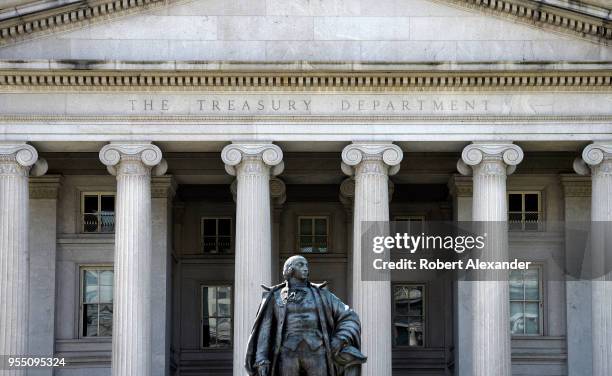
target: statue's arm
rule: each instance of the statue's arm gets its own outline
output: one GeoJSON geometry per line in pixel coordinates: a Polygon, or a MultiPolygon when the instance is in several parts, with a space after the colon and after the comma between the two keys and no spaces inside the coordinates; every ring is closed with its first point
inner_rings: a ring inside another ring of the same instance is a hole
{"type": "Polygon", "coordinates": [[[271,342],[274,340],[273,335],[273,322],[274,316],[273,311],[274,302],[272,297],[268,302],[264,308],[264,312],[257,336],[256,359],[256,366],[270,363],[270,352],[271,342]]]}
{"type": "Polygon", "coordinates": [[[348,345],[359,346],[361,331],[361,325],[358,315],[347,305],[332,293],[327,290],[325,294],[332,312],[334,323],[334,332],[332,338],[332,350],[339,350],[348,345]]]}

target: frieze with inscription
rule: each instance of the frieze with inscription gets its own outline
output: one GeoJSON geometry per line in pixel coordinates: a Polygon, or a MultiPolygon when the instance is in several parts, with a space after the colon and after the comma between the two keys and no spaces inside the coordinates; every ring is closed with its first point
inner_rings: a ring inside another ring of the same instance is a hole
{"type": "Polygon", "coordinates": [[[390,94],[370,93],[350,94],[330,93],[310,94],[292,93],[264,94],[242,93],[223,94],[207,93],[203,94],[185,93],[153,94],[131,93],[24,93],[0,93],[0,113],[9,116],[119,116],[191,116],[198,117],[215,116],[371,116],[585,116],[612,115],[612,95],[608,93],[577,93],[573,92],[551,93],[512,93],[508,94],[490,93],[442,93],[438,94],[424,93],[390,94]]]}

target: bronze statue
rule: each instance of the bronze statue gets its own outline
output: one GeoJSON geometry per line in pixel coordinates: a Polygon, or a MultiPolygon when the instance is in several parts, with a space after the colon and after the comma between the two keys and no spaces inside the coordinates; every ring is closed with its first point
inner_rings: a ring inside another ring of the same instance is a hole
{"type": "Polygon", "coordinates": [[[307,260],[301,256],[292,256],[286,260],[283,270],[284,283],[270,287],[262,286],[265,290],[248,343],[245,367],[250,376],[360,376],[361,366],[367,359],[360,351],[361,326],[358,315],[325,287],[326,283],[314,284],[308,281],[309,272],[307,260]]]}

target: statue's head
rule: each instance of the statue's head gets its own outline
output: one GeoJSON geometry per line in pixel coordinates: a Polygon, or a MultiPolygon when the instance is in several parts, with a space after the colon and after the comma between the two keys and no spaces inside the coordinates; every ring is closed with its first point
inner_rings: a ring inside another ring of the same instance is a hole
{"type": "Polygon", "coordinates": [[[298,280],[303,281],[307,281],[309,274],[309,268],[308,261],[304,257],[299,255],[295,255],[290,257],[285,261],[283,269],[283,276],[285,280],[289,280],[292,277],[298,280]]]}

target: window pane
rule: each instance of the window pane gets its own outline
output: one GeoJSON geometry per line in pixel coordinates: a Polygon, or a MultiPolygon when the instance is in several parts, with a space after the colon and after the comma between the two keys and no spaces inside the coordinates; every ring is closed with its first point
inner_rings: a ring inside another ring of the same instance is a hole
{"type": "Polygon", "coordinates": [[[100,309],[99,336],[112,336],[112,328],[113,304],[100,304],[100,309]]]}
{"type": "Polygon", "coordinates": [[[231,237],[227,236],[219,236],[218,240],[218,244],[219,252],[222,253],[231,253],[231,237]]]}
{"type": "Polygon", "coordinates": [[[510,318],[511,334],[524,334],[524,319],[523,302],[510,302],[510,318]]]}
{"type": "Polygon", "coordinates": [[[532,231],[536,231],[538,230],[540,225],[539,223],[540,219],[540,215],[536,212],[537,213],[525,213],[525,229],[528,230],[532,231]]]}
{"type": "Polygon", "coordinates": [[[99,211],[98,204],[98,196],[96,195],[85,195],[84,198],[84,213],[96,213],[99,211]]]}
{"type": "Polygon", "coordinates": [[[510,272],[510,280],[509,284],[510,294],[510,300],[524,300],[523,279],[522,271],[518,270],[514,270],[510,272]]]}
{"type": "Polygon", "coordinates": [[[213,286],[204,286],[202,292],[204,301],[203,302],[203,317],[215,316],[217,312],[216,303],[217,288],[213,286]]]}
{"type": "Polygon", "coordinates": [[[525,298],[527,300],[540,300],[539,287],[539,269],[530,269],[524,271],[525,298]]]}
{"type": "Polygon", "coordinates": [[[223,316],[227,317],[231,316],[231,291],[229,287],[217,287],[217,294],[218,316],[223,316]]]}
{"type": "Polygon", "coordinates": [[[202,347],[211,347],[212,343],[211,342],[212,338],[211,337],[211,332],[210,323],[208,319],[205,319],[201,322],[203,323],[202,334],[202,347]]]}
{"type": "Polygon", "coordinates": [[[418,317],[411,317],[399,316],[394,321],[395,344],[399,346],[423,346],[423,325],[422,318],[418,317]]]}
{"type": "Polygon", "coordinates": [[[324,253],[322,252],[327,252],[327,237],[325,236],[315,236],[314,241],[313,248],[313,252],[319,252],[324,253]]]}
{"type": "Polygon", "coordinates": [[[313,233],[312,230],[312,220],[309,218],[304,218],[300,219],[300,235],[310,235],[313,233]]]}
{"type": "Polygon", "coordinates": [[[102,285],[98,288],[100,288],[99,297],[99,302],[110,303],[114,302],[113,301],[113,287],[111,286],[102,286],[102,285]]]}
{"type": "Polygon", "coordinates": [[[508,207],[510,212],[519,212],[523,210],[522,207],[522,194],[509,194],[508,207]]]}
{"type": "Polygon", "coordinates": [[[112,211],[102,211],[100,214],[100,232],[106,232],[104,233],[114,232],[115,217],[115,213],[112,211]]]}
{"type": "Polygon", "coordinates": [[[231,219],[219,219],[218,222],[218,234],[221,236],[231,236],[231,219]]]}
{"type": "Polygon", "coordinates": [[[408,287],[402,286],[396,286],[394,294],[395,311],[397,315],[405,315],[409,314],[410,308],[410,297],[409,299],[410,290],[408,287]]]}
{"type": "Polygon", "coordinates": [[[210,318],[206,321],[208,321],[209,334],[210,338],[210,346],[216,346],[217,344],[217,319],[215,318],[210,318]]]}
{"type": "Polygon", "coordinates": [[[98,303],[98,275],[97,271],[92,271],[88,270],[84,272],[83,301],[87,303],[98,303]]]}
{"type": "Polygon", "coordinates": [[[315,235],[327,235],[327,220],[323,218],[319,218],[315,219],[315,235]]]}
{"type": "Polygon", "coordinates": [[[88,305],[84,305],[83,310],[83,336],[98,336],[98,304],[89,304],[88,305]]]}
{"type": "Polygon", "coordinates": [[[99,284],[101,285],[108,286],[112,286],[113,284],[113,273],[115,273],[111,270],[101,270],[99,273],[99,284]]]}
{"type": "Polygon", "coordinates": [[[420,287],[418,288],[412,288],[410,291],[410,315],[416,315],[421,316],[423,313],[423,307],[422,292],[420,287]]]}
{"type": "Polygon", "coordinates": [[[94,214],[84,214],[83,219],[83,231],[86,232],[97,232],[98,230],[98,215],[94,214]]]}
{"type": "Polygon", "coordinates": [[[221,318],[217,320],[217,341],[219,346],[226,346],[230,345],[231,341],[231,331],[232,327],[231,323],[231,319],[227,318],[221,318]]]}
{"type": "Polygon", "coordinates": [[[312,245],[313,240],[312,236],[300,236],[300,248],[301,252],[309,253],[313,252],[312,245]]]}
{"type": "Polygon", "coordinates": [[[523,217],[523,213],[519,212],[510,212],[509,215],[509,221],[512,222],[521,222],[523,217]]]}
{"type": "Polygon", "coordinates": [[[115,210],[115,196],[113,195],[102,195],[101,198],[101,211],[106,212],[114,212],[115,210]]]}
{"type": "Polygon", "coordinates": [[[538,205],[538,201],[539,195],[537,194],[525,194],[525,211],[529,211],[536,212],[539,210],[538,205]]]}
{"type": "Polygon", "coordinates": [[[525,312],[524,316],[525,324],[525,334],[539,334],[539,303],[525,303],[525,312]]]}
{"type": "Polygon", "coordinates": [[[407,346],[409,343],[409,333],[408,329],[409,325],[409,317],[397,317],[394,321],[394,328],[395,344],[398,346],[407,346]]]}
{"type": "Polygon", "coordinates": [[[216,253],[217,251],[217,238],[214,236],[205,236],[203,239],[203,251],[206,253],[216,253]]]}
{"type": "Polygon", "coordinates": [[[206,236],[216,236],[216,219],[204,219],[203,222],[203,235],[206,236]]]}

